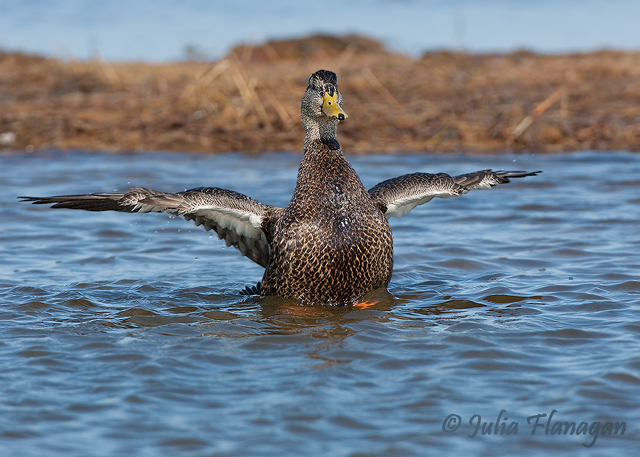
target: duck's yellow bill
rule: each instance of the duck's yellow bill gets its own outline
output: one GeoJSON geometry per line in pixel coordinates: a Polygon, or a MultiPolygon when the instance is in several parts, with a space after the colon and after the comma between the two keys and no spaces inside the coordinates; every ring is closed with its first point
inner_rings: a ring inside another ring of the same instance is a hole
{"type": "Polygon", "coordinates": [[[338,103],[338,93],[339,92],[335,91],[332,97],[329,93],[325,92],[323,106],[322,110],[325,115],[332,118],[336,118],[342,120],[346,119],[348,116],[340,107],[338,103]]]}

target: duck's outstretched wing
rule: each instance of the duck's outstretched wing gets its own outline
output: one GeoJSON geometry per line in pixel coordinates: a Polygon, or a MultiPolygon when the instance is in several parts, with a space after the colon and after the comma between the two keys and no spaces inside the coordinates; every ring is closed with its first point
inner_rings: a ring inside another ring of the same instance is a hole
{"type": "Polygon", "coordinates": [[[220,239],[224,239],[228,246],[234,246],[245,256],[264,267],[269,263],[270,250],[266,232],[271,225],[272,220],[282,209],[262,204],[257,201],[240,193],[218,188],[197,188],[178,193],[166,193],[144,188],[132,188],[128,192],[42,197],[20,197],[25,201],[41,204],[53,204],[52,208],[80,209],[90,211],[113,211],[139,213],[162,212],[178,216],[183,216],[208,230],[214,230],[220,239]]]}
{"type": "Polygon", "coordinates": [[[388,219],[392,216],[400,217],[408,213],[416,206],[427,202],[436,197],[445,198],[462,195],[473,189],[488,189],[497,184],[508,183],[510,178],[517,178],[535,175],[540,172],[482,170],[453,177],[444,173],[433,174],[425,173],[417,173],[404,175],[381,182],[369,190],[369,194],[383,213],[388,219]]]}

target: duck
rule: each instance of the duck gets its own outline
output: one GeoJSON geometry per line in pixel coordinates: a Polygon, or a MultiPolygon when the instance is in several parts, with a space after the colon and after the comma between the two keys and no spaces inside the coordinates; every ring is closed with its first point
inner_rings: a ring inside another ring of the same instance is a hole
{"type": "Polygon", "coordinates": [[[215,187],[200,187],[176,193],[170,193],[144,188],[132,188],[127,191],[43,197],[21,197],[23,201],[76,210],[139,213],[161,212],[183,217],[208,230],[212,230],[230,246],[265,269],[263,277],[256,287],[246,289],[262,296],[278,296],[306,305],[327,304],[331,305],[354,304],[368,292],[389,286],[393,269],[393,237],[388,218],[404,216],[414,208],[433,199],[460,196],[472,190],[487,189],[515,178],[533,176],[541,172],[483,170],[457,176],[441,173],[412,173],[388,179],[367,190],[346,157],[337,139],[337,126],[347,119],[335,72],[320,69],[311,75],[301,103],[301,118],[305,133],[303,157],[298,170],[296,186],[290,201],[285,208],[263,204],[252,198],[234,191],[215,187]]]}

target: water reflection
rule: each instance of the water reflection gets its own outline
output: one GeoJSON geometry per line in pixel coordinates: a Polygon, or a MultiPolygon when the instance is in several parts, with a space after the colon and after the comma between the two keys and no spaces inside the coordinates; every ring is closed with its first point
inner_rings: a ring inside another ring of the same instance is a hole
{"type": "MultiPolygon", "coordinates": [[[[502,408],[522,426],[528,415],[558,410],[564,420],[640,422],[638,397],[640,326],[637,316],[640,262],[637,201],[640,155],[610,153],[541,157],[513,156],[520,168],[545,169],[539,180],[425,205],[393,224],[396,268],[388,292],[376,291],[362,300],[369,306],[300,306],[282,299],[242,296],[239,291],[259,280],[263,271],[185,221],[145,215],[66,213],[16,204],[16,195],[72,192],[120,187],[125,176],[143,168],[147,187],[177,190],[186,185],[217,185],[256,195],[268,188],[272,204],[283,205],[290,196],[299,157],[286,155],[262,157],[173,155],[123,156],[70,154],[48,158],[3,157],[4,173],[0,174],[0,315],[3,337],[0,341],[0,437],[5,455],[85,456],[100,448],[105,455],[301,455],[376,455],[475,454],[489,441],[521,456],[574,455],[585,437],[516,435],[469,438],[468,419],[475,414],[494,419],[502,408]],[[443,419],[453,412],[466,419],[457,434],[442,433],[443,419]],[[266,170],[250,182],[242,179],[248,165],[266,170]],[[93,170],[85,183],[68,170],[93,170]],[[193,170],[208,169],[206,183],[193,178],[193,170]]],[[[354,157],[353,166],[371,184],[412,170],[453,172],[512,165],[498,156],[354,157]]],[[[639,437],[628,432],[624,437],[600,437],[594,447],[609,455],[624,455],[637,448],[639,437]]]]}
{"type": "MultiPolygon", "coordinates": [[[[479,301],[440,295],[431,290],[420,293],[405,291],[394,295],[384,289],[375,290],[364,296],[361,303],[354,305],[329,306],[323,305],[303,306],[291,300],[278,297],[243,296],[236,292],[212,291],[203,287],[179,288],[164,282],[142,284],[130,281],[120,281],[118,285],[101,282],[70,285],[68,290],[51,293],[42,289],[21,287],[13,289],[14,294],[49,295],[49,301],[30,301],[17,305],[15,309],[22,315],[45,322],[55,321],[57,325],[88,330],[96,324],[111,329],[133,330],[154,329],[184,325],[192,327],[192,333],[206,336],[245,337],[263,335],[285,335],[302,334],[314,339],[343,339],[354,335],[353,326],[363,322],[412,324],[447,327],[470,318],[476,319],[491,315],[516,317],[525,314],[535,314],[540,312],[527,306],[528,302],[540,304],[542,296],[487,295],[479,301]]],[[[17,314],[7,315],[16,319],[17,314]]]]}

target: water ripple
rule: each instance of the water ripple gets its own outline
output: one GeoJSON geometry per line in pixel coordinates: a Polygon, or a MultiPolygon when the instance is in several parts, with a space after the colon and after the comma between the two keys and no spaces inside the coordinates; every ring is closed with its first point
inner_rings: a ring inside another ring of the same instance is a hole
{"type": "Polygon", "coordinates": [[[414,170],[459,172],[490,167],[545,169],[545,173],[530,180],[419,207],[403,219],[393,221],[397,264],[388,292],[374,291],[375,305],[368,307],[302,307],[277,298],[242,297],[238,291],[259,281],[262,271],[207,234],[180,220],[157,215],[97,214],[57,211],[17,203],[14,196],[119,188],[136,176],[147,187],[179,191],[186,186],[218,185],[256,196],[265,195],[265,203],[284,205],[295,183],[297,155],[244,156],[61,154],[50,157],[3,156],[5,173],[0,178],[1,248],[0,296],[3,337],[0,341],[0,440],[6,455],[137,455],[353,455],[486,455],[500,446],[517,455],[572,455],[593,437],[532,435],[526,417],[556,410],[561,421],[625,421],[629,431],[623,436],[600,436],[589,452],[595,455],[627,455],[640,444],[632,429],[640,420],[640,371],[639,268],[638,199],[628,197],[639,186],[640,156],[620,153],[547,156],[375,156],[352,159],[367,185],[414,170]],[[469,438],[473,414],[493,422],[503,408],[520,427],[518,435],[469,438]],[[448,414],[458,414],[463,421],[458,432],[446,435],[441,427],[448,414]],[[210,169],[206,182],[196,182],[193,169],[210,169]],[[265,172],[245,181],[242,174],[257,167],[265,172]]]}

